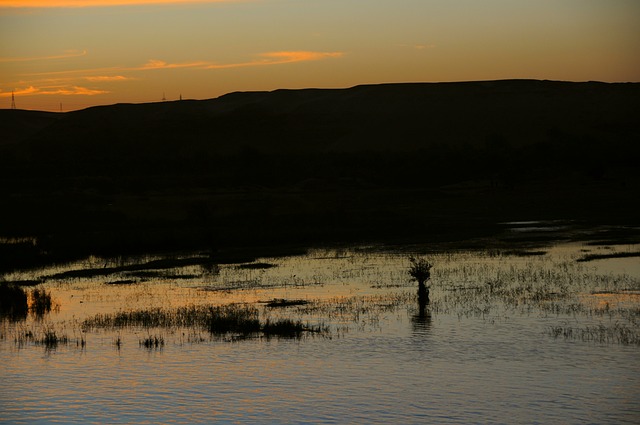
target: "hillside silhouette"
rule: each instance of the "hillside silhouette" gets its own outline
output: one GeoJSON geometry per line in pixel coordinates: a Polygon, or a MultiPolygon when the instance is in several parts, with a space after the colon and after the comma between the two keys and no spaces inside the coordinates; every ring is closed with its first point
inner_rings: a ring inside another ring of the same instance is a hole
{"type": "Polygon", "coordinates": [[[153,250],[222,247],[232,245],[274,245],[399,240],[491,232],[500,220],[555,218],[616,222],[633,220],[638,206],[638,160],[640,152],[640,83],[579,83],[527,80],[478,82],[389,84],[358,86],[347,89],[313,89],[231,93],[212,100],[110,105],[65,113],[0,110],[4,131],[0,152],[3,207],[0,212],[0,236],[38,236],[41,252],[63,256],[75,251],[108,254],[153,250]]]}

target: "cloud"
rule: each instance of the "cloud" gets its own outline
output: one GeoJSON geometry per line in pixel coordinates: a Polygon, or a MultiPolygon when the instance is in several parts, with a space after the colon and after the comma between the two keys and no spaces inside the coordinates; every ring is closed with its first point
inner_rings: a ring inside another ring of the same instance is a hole
{"type": "Polygon", "coordinates": [[[12,92],[0,92],[0,97],[9,97],[13,95],[18,96],[47,95],[57,95],[68,96],[73,95],[94,96],[109,93],[109,91],[88,88],[80,86],[69,86],[47,87],[38,87],[30,86],[25,88],[19,89],[12,92]]]}
{"type": "Polygon", "coordinates": [[[243,67],[262,66],[273,65],[297,62],[310,61],[314,61],[329,58],[338,58],[344,56],[344,52],[325,52],[303,51],[277,51],[275,52],[268,52],[257,55],[263,59],[258,59],[251,61],[229,64],[213,64],[206,67],[208,69],[223,69],[243,67]]]}
{"type": "Polygon", "coordinates": [[[201,61],[197,62],[181,63],[168,63],[162,60],[150,59],[146,64],[141,67],[136,68],[132,68],[129,70],[150,70],[165,69],[188,68],[203,68],[208,66],[210,62],[205,62],[201,61]]]}
{"type": "Polygon", "coordinates": [[[87,55],[87,50],[80,51],[76,50],[69,50],[59,55],[55,55],[32,57],[25,57],[3,58],[0,57],[0,63],[15,62],[40,61],[42,61],[71,58],[78,57],[87,55]]]}
{"type": "Polygon", "coordinates": [[[344,56],[344,52],[326,52],[304,51],[279,51],[277,52],[270,52],[261,54],[260,56],[275,60],[275,63],[285,63],[305,61],[313,61],[330,58],[336,58],[344,56]]]}
{"type": "MultiPolygon", "coordinates": [[[[344,52],[290,51],[276,51],[258,54],[255,59],[244,62],[223,64],[215,63],[208,61],[200,61],[177,63],[170,63],[162,60],[154,59],[148,60],[144,65],[136,67],[120,67],[70,70],[38,73],[22,74],[24,76],[38,76],[44,78],[22,80],[20,84],[28,87],[15,91],[15,95],[79,95],[90,96],[110,93],[105,90],[87,88],[76,84],[81,81],[88,81],[96,84],[128,81],[139,79],[122,74],[142,72],[153,72],[161,70],[180,69],[195,69],[204,70],[227,69],[245,67],[254,67],[323,60],[333,58],[339,58],[345,56],[344,52]]],[[[0,96],[10,96],[10,92],[2,92],[0,96]]]]}
{"type": "Polygon", "coordinates": [[[85,80],[93,82],[118,82],[122,81],[133,80],[134,78],[122,76],[123,75],[116,75],[114,76],[89,76],[83,77],[85,80]]]}
{"type": "Polygon", "coordinates": [[[200,3],[226,3],[247,0],[0,0],[0,8],[4,7],[11,8],[68,8],[91,7],[125,6],[132,5],[159,4],[177,4],[200,3]]]}
{"type": "Polygon", "coordinates": [[[17,96],[24,95],[30,95],[36,93],[37,93],[38,89],[32,86],[30,86],[25,88],[11,91],[12,92],[0,92],[0,97],[10,97],[13,95],[17,96]]]}

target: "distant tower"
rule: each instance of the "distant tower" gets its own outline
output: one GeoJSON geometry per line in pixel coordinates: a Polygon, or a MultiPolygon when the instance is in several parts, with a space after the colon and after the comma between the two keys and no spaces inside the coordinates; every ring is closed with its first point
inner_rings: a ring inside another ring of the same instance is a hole
{"type": "Polygon", "coordinates": [[[182,98],[182,94],[180,94],[180,96],[179,100],[182,101],[183,99],[182,98]]]}
{"type": "Polygon", "coordinates": [[[162,100],[163,102],[166,101],[165,93],[163,91],[163,95],[162,100]]]}
{"type": "Polygon", "coordinates": [[[11,98],[12,100],[11,105],[11,109],[16,109],[16,106],[14,93],[12,90],[12,94],[11,98]]]}

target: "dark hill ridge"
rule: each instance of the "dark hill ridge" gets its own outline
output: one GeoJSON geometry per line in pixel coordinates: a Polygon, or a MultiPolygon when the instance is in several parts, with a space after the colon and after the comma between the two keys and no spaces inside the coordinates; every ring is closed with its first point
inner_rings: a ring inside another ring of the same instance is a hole
{"type": "Polygon", "coordinates": [[[2,134],[0,138],[0,146],[26,140],[44,129],[50,126],[57,120],[63,117],[65,114],[39,111],[15,110],[0,110],[0,118],[2,125],[2,134]]]}
{"type": "MultiPolygon", "coordinates": [[[[0,110],[0,122],[8,135],[0,144],[0,236],[38,236],[38,251],[62,258],[90,253],[117,254],[165,249],[364,241],[427,240],[447,234],[466,236],[493,231],[496,222],[562,218],[613,223],[638,221],[640,137],[640,83],[578,83],[525,80],[502,81],[365,85],[346,89],[312,89],[233,93],[211,100],[112,105],[61,114],[0,110]]],[[[16,259],[42,255],[20,252],[16,259]]]]}
{"type": "Polygon", "coordinates": [[[212,153],[230,153],[249,148],[269,153],[304,152],[352,152],[366,150],[394,151],[424,149],[435,143],[474,145],[498,136],[518,145],[548,141],[552,134],[562,134],[575,138],[597,138],[604,141],[626,135],[637,137],[640,131],[636,113],[640,108],[640,84],[577,83],[525,80],[483,82],[392,84],[358,86],[348,89],[313,89],[236,93],[205,101],[181,101],[145,104],[122,104],[92,108],[69,113],[43,127],[42,122],[33,127],[42,130],[34,140],[27,132],[24,137],[33,143],[35,151],[45,146],[64,149],[69,143],[76,150],[91,141],[91,150],[150,148],[173,151],[189,146],[212,153]]]}

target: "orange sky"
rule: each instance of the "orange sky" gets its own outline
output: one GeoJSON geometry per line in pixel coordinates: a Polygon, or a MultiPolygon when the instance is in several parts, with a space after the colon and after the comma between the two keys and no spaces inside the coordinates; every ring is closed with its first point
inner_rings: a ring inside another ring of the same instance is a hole
{"type": "Polygon", "coordinates": [[[525,78],[565,80],[640,81],[640,0],[547,0],[525,1],[501,0],[209,0],[0,0],[0,108],[10,107],[12,91],[20,109],[71,110],[96,105],[123,102],[147,102],[180,98],[208,99],[233,91],[312,87],[346,87],[358,84],[415,81],[447,81],[525,78]]]}
{"type": "Polygon", "coordinates": [[[176,4],[199,3],[209,3],[239,1],[243,0],[0,0],[0,7],[29,8],[49,8],[72,7],[118,6],[129,5],[158,4],[176,4]]]}

